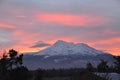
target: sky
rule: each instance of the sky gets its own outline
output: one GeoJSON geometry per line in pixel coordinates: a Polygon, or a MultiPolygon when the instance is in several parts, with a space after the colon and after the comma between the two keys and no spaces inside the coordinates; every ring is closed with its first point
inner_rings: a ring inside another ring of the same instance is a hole
{"type": "Polygon", "coordinates": [[[20,52],[30,52],[39,51],[53,44],[58,40],[63,40],[68,42],[81,43],[85,43],[92,47],[96,48],[96,49],[111,53],[111,54],[116,55],[120,55],[120,1],[118,0],[0,0],[0,50],[1,52],[12,48],[20,52]]]}

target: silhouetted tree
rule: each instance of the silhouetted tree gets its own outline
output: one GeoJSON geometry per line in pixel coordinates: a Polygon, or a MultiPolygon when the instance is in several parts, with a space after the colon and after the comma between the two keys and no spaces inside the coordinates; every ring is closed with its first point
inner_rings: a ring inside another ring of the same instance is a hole
{"type": "Polygon", "coordinates": [[[9,67],[11,70],[13,65],[14,66],[18,67],[22,65],[22,62],[23,54],[18,55],[18,52],[12,49],[11,50],[10,49],[8,53],[9,55],[9,67]]]}
{"type": "Polygon", "coordinates": [[[107,71],[109,67],[107,64],[107,61],[101,60],[101,61],[97,66],[98,71],[103,72],[107,71]]]}
{"type": "Polygon", "coordinates": [[[116,61],[114,62],[115,64],[115,68],[118,73],[120,73],[120,56],[114,56],[114,57],[116,61]]]}
{"type": "Polygon", "coordinates": [[[15,58],[17,56],[18,52],[13,49],[9,50],[9,53],[8,53],[10,57],[11,58],[15,58]]]}
{"type": "Polygon", "coordinates": [[[0,73],[3,73],[4,74],[8,68],[9,63],[9,59],[7,58],[6,51],[3,55],[3,56],[0,60],[0,73]]]}
{"type": "MultiPolygon", "coordinates": [[[[18,52],[12,49],[8,51],[10,52],[6,53],[7,52],[4,53],[2,58],[0,60],[0,80],[12,80],[10,79],[15,80],[19,80],[17,79],[12,79],[12,77],[9,78],[9,76],[10,76],[12,71],[17,71],[14,69],[21,69],[22,65],[22,62],[23,54],[18,55],[18,52]],[[14,68],[12,67],[15,66],[14,68]]],[[[26,79],[22,79],[20,80],[24,80],[26,79]]],[[[22,70],[24,71],[23,68],[22,70]]],[[[21,74],[23,74],[22,72],[21,74]]],[[[16,74],[17,74],[17,73],[16,72],[16,74]]]]}
{"type": "Polygon", "coordinates": [[[23,59],[22,61],[23,55],[22,53],[21,56],[20,54],[17,58],[16,56],[15,63],[15,64],[17,67],[22,65],[23,63],[23,59]]]}
{"type": "Polygon", "coordinates": [[[86,67],[87,71],[92,72],[94,68],[93,69],[93,65],[89,62],[90,63],[87,63],[86,67]]]}

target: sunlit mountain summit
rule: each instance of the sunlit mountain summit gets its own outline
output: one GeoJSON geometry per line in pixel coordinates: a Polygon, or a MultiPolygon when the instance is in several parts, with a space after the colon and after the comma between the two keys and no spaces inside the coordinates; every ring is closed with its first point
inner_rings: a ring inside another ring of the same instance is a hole
{"type": "Polygon", "coordinates": [[[96,49],[87,45],[88,44],[82,43],[76,43],[76,44],[72,42],[66,42],[62,40],[59,40],[54,43],[54,44],[47,48],[41,51],[29,54],[26,54],[24,58],[25,64],[23,65],[25,65],[32,69],[37,68],[66,68],[81,67],[85,67],[88,62],[89,62],[95,65],[102,59],[108,61],[110,65],[113,61],[113,56],[110,54],[96,49]],[[30,64],[31,63],[33,64],[30,64]]]}
{"type": "Polygon", "coordinates": [[[80,54],[81,55],[97,55],[105,53],[104,52],[97,50],[91,47],[86,44],[82,43],[79,43],[75,44],[71,42],[66,42],[62,40],[59,40],[56,42],[51,46],[46,49],[45,49],[41,51],[34,55],[47,55],[51,56],[56,55],[73,55],[71,54],[75,55],[79,54],[78,55],[80,54]]]}

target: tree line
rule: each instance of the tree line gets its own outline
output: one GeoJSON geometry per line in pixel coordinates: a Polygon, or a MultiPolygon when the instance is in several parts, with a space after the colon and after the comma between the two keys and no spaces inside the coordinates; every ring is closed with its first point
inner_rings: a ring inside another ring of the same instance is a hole
{"type": "Polygon", "coordinates": [[[100,60],[100,64],[99,62],[96,69],[92,64],[93,63],[88,63],[86,64],[86,68],[78,68],[62,69],[48,69],[50,70],[39,69],[31,71],[32,70],[28,70],[28,68],[22,65],[23,63],[23,59],[24,55],[23,54],[19,54],[16,50],[12,49],[8,51],[3,54],[1,59],[0,60],[0,80],[49,80],[51,78],[56,77],[63,78],[61,77],[67,78],[67,79],[64,80],[68,80],[68,78],[69,76],[69,80],[88,80],[87,78],[88,76],[89,78],[89,80],[109,80],[105,78],[102,78],[94,74],[94,72],[106,72],[110,73],[111,72],[115,72],[119,74],[120,74],[120,56],[113,56],[115,60],[114,65],[115,66],[109,66],[107,61],[103,60],[100,60]],[[48,79],[43,79],[46,78],[48,79]],[[87,77],[85,77],[86,75],[87,77]]]}

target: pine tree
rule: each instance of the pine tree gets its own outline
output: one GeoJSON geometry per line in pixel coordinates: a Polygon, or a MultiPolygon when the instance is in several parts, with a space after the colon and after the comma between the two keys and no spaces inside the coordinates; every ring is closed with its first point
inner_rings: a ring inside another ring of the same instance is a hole
{"type": "Polygon", "coordinates": [[[22,62],[23,54],[18,55],[18,52],[13,49],[11,49],[11,51],[10,49],[8,53],[4,53],[2,58],[0,60],[0,72],[7,70],[12,70],[13,66],[16,66],[17,69],[17,67],[22,65],[22,62]]]}
{"type": "Polygon", "coordinates": [[[107,65],[107,61],[101,60],[101,61],[97,66],[98,71],[102,72],[106,72],[108,70],[109,66],[107,65]]]}
{"type": "Polygon", "coordinates": [[[114,62],[115,64],[115,68],[118,73],[120,73],[120,56],[114,56],[114,57],[116,61],[114,62]]]}
{"type": "Polygon", "coordinates": [[[93,69],[93,65],[89,62],[90,63],[87,63],[86,67],[87,71],[92,72],[94,68],[93,69]]]}

